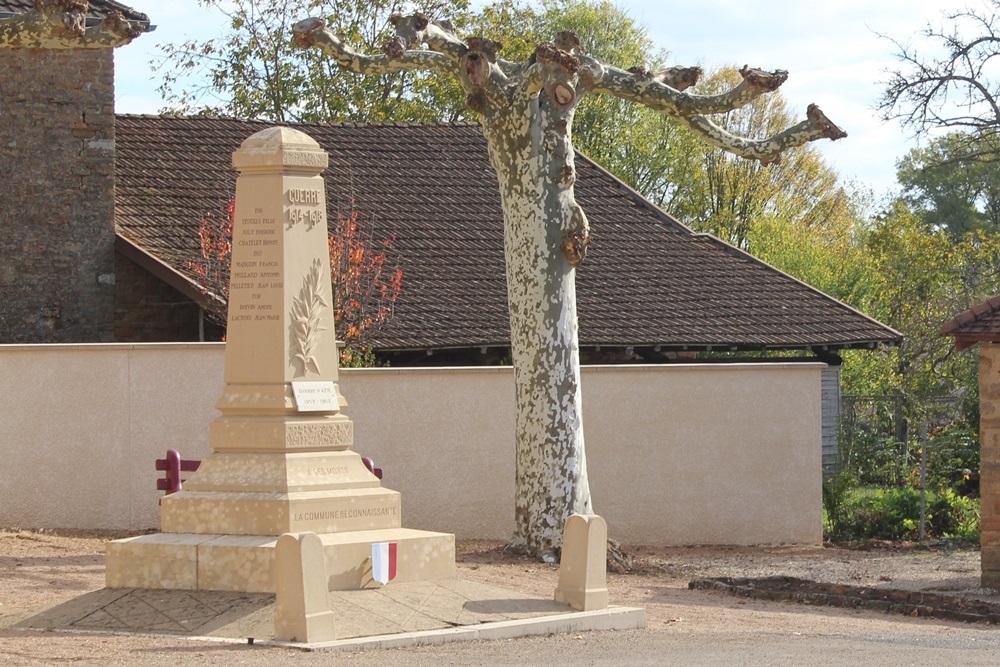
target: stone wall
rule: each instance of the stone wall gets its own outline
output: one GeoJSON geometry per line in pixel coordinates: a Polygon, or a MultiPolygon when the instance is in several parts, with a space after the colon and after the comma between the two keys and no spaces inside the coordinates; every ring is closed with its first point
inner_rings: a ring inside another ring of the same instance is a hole
{"type": "MultiPolygon", "coordinates": [[[[596,510],[607,520],[610,537],[630,544],[819,544],[822,536],[820,429],[820,363],[754,364],[583,367],[582,373],[589,476],[596,510]]],[[[158,526],[155,461],[173,446],[187,459],[208,455],[208,428],[223,387],[223,343],[169,344],[0,346],[0,390],[6,409],[0,444],[4,457],[0,489],[0,527],[142,529],[158,526]]],[[[384,486],[401,492],[403,526],[456,533],[461,538],[508,539],[513,531],[514,475],[514,393],[511,367],[485,368],[342,369],[340,381],[355,428],[355,452],[372,457],[384,471],[384,486]]]]}
{"type": "MultiPolygon", "coordinates": [[[[188,298],[129,259],[119,254],[115,257],[116,275],[115,320],[115,340],[121,342],[187,342],[200,340],[199,306],[188,298]]],[[[219,338],[218,327],[208,325],[211,331],[205,332],[219,338]]]]}
{"type": "Polygon", "coordinates": [[[1000,588],[1000,343],[980,342],[979,347],[980,360],[979,371],[981,414],[980,420],[981,466],[980,488],[981,492],[981,537],[982,583],[983,587],[1000,588]]]}
{"type": "Polygon", "coordinates": [[[112,340],[114,297],[114,90],[112,49],[68,50],[19,49],[0,52],[0,174],[0,342],[91,342],[112,340]]]}

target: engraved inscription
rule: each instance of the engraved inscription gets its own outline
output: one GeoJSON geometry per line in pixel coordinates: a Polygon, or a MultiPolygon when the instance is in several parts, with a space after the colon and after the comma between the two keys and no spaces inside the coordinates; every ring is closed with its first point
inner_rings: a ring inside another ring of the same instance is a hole
{"type": "Polygon", "coordinates": [[[355,508],[327,511],[295,513],[294,518],[295,521],[327,521],[331,520],[389,516],[396,516],[398,513],[398,508],[394,506],[389,507],[355,508]]]}
{"type": "Polygon", "coordinates": [[[240,218],[234,230],[233,272],[230,287],[230,297],[229,322],[256,321],[279,321],[282,317],[274,312],[277,294],[272,291],[282,287],[280,263],[275,256],[279,240],[272,238],[280,234],[276,218],[267,216],[264,208],[255,208],[252,215],[240,218]]]}
{"type": "Polygon", "coordinates": [[[345,476],[349,474],[349,468],[342,466],[334,466],[332,467],[314,467],[308,469],[308,474],[314,476],[345,476]]]}
{"type": "Polygon", "coordinates": [[[286,229],[291,229],[297,224],[305,224],[310,231],[323,221],[323,211],[321,206],[321,194],[319,190],[311,188],[291,188],[286,193],[286,197],[289,207],[286,212],[286,229]]]}
{"type": "Polygon", "coordinates": [[[288,191],[288,200],[290,204],[320,204],[319,191],[315,189],[297,188],[293,188],[288,191]]]}

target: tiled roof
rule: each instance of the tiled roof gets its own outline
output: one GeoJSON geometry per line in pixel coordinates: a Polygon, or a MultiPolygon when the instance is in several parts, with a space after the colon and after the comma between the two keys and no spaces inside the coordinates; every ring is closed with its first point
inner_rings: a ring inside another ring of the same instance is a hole
{"type": "MultiPolygon", "coordinates": [[[[581,345],[590,346],[737,347],[743,349],[865,346],[877,342],[898,342],[900,334],[714,238],[696,233],[650,204],[587,158],[578,157],[577,199],[587,213],[595,239],[576,276],[581,345]]],[[[497,185],[479,128],[471,125],[296,125],[330,153],[330,165],[325,174],[330,211],[346,210],[352,192],[360,211],[374,217],[375,238],[396,237],[393,259],[403,270],[403,289],[389,323],[377,334],[376,347],[388,350],[509,345],[501,211],[497,185]]],[[[232,197],[236,176],[230,156],[246,137],[274,123],[213,118],[118,115],[116,129],[117,152],[116,217],[119,234],[182,273],[198,252],[198,224],[208,211],[216,211],[232,197]]]]}
{"type": "MultiPolygon", "coordinates": [[[[145,14],[113,0],[90,0],[88,16],[92,18],[101,19],[114,10],[120,11],[128,21],[149,22],[149,17],[145,14]]],[[[20,13],[34,8],[34,0],[0,0],[0,16],[7,13],[20,13]]]]}
{"type": "Polygon", "coordinates": [[[970,309],[958,315],[953,319],[942,326],[941,334],[955,336],[958,349],[962,349],[981,341],[1000,341],[1000,295],[977,305],[970,309]]]}

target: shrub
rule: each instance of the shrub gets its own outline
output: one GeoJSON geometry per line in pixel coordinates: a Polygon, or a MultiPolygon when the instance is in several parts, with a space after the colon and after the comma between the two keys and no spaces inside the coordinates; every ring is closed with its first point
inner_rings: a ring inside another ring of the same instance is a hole
{"type": "Polygon", "coordinates": [[[822,496],[824,512],[824,534],[830,537],[839,536],[843,531],[844,525],[847,519],[847,503],[850,492],[857,486],[857,479],[849,473],[842,471],[833,477],[824,479],[822,486],[822,496]]]}
{"type": "MultiPolygon", "coordinates": [[[[919,538],[920,491],[913,488],[883,488],[861,487],[849,491],[841,502],[834,518],[828,506],[826,528],[829,539],[874,539],[891,540],[914,539],[919,538]]],[[[959,495],[949,489],[938,493],[927,492],[927,538],[937,538],[976,541],[979,537],[979,500],[959,495]]]]}
{"type": "Polygon", "coordinates": [[[843,531],[847,536],[858,539],[875,539],[898,540],[915,536],[918,530],[920,501],[919,492],[909,488],[866,488],[857,490],[848,501],[846,510],[847,516],[843,531]]]}
{"type": "Polygon", "coordinates": [[[937,537],[967,541],[978,541],[980,536],[979,521],[979,500],[959,495],[949,488],[936,494],[929,494],[928,501],[928,532],[937,537]]]}

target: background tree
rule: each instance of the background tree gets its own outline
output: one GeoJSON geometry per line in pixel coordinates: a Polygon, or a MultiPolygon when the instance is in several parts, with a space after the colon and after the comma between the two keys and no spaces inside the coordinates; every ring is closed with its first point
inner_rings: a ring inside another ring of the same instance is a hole
{"type": "Polygon", "coordinates": [[[963,133],[952,133],[932,140],[927,147],[913,149],[897,164],[897,178],[902,188],[902,198],[931,230],[944,229],[956,240],[973,230],[1000,230],[1000,166],[993,162],[967,158],[970,147],[975,151],[976,142],[972,141],[963,133]]]}
{"type": "MultiPolygon", "coordinates": [[[[404,4],[395,0],[368,0],[356,3],[337,0],[199,0],[200,4],[215,9],[228,19],[228,31],[204,42],[195,40],[165,46],[163,56],[152,64],[163,80],[159,90],[168,105],[165,112],[219,115],[287,122],[375,122],[398,121],[429,122],[458,119],[463,107],[461,93],[456,84],[418,71],[398,71],[375,77],[359,77],[339,69],[317,53],[293,48],[289,25],[305,12],[328,15],[331,27],[366,49],[378,49],[392,31],[387,18],[404,4]]],[[[467,0],[423,0],[412,5],[431,16],[445,11],[461,24],[467,13],[467,0]]]]}
{"type": "MultiPolygon", "coordinates": [[[[344,345],[340,352],[340,364],[348,366],[372,365],[374,357],[370,347],[371,338],[392,316],[394,303],[402,290],[402,269],[387,265],[387,252],[391,251],[393,238],[376,242],[372,237],[372,224],[352,205],[347,212],[339,212],[331,224],[329,239],[331,274],[333,285],[335,332],[344,345]]],[[[217,213],[211,213],[199,224],[200,259],[190,263],[189,268],[196,274],[210,302],[207,308],[210,317],[222,327],[226,327],[235,202],[231,200],[217,213]]]]}
{"type": "Polygon", "coordinates": [[[891,72],[879,105],[882,115],[887,119],[896,119],[919,134],[941,129],[959,132],[956,136],[970,141],[955,156],[983,161],[994,161],[1000,158],[1000,81],[993,78],[994,69],[992,64],[1000,54],[1000,34],[996,31],[1000,18],[1000,0],[984,0],[978,8],[952,12],[944,14],[944,23],[938,26],[928,24],[919,47],[886,37],[896,45],[900,67],[891,72]]]}
{"type": "Polygon", "coordinates": [[[953,340],[940,335],[941,326],[956,315],[1000,292],[1000,233],[993,231],[974,231],[956,239],[944,229],[931,229],[901,200],[858,232],[860,263],[855,265],[862,273],[861,288],[849,303],[904,334],[902,346],[869,352],[846,351],[848,362],[844,364],[844,386],[850,394],[902,397],[911,415],[915,417],[921,408],[940,398],[956,399],[962,402],[969,431],[978,430],[978,385],[976,356],[967,352],[957,352],[953,340]]]}
{"type": "Polygon", "coordinates": [[[459,79],[469,107],[479,115],[492,164],[498,176],[505,226],[505,249],[517,412],[516,440],[515,543],[538,555],[558,548],[565,519],[574,512],[592,512],[584,449],[574,273],[583,260],[591,237],[586,217],[574,197],[575,170],[572,125],[579,102],[588,95],[601,94],[637,103],[674,117],[715,145],[748,158],[774,163],[786,149],[820,138],[840,138],[845,134],[812,105],[807,120],[764,140],[749,140],[723,130],[705,116],[736,109],[779,87],[787,73],[743,69],[743,80],[734,89],[709,97],[681,92],[696,82],[700,68],[675,68],[654,73],[639,69],[629,72],[588,56],[575,32],[560,32],[551,43],[539,43],[527,61],[509,61],[498,56],[502,45],[484,37],[458,38],[447,23],[431,22],[424,14],[390,17],[397,34],[385,43],[382,54],[359,53],[320,19],[305,19],[292,28],[299,46],[319,49],[348,71],[377,76],[408,70],[432,71],[459,79]]]}

